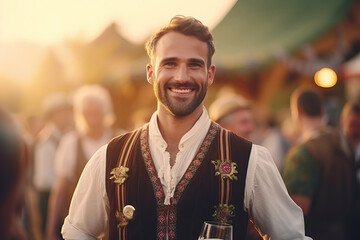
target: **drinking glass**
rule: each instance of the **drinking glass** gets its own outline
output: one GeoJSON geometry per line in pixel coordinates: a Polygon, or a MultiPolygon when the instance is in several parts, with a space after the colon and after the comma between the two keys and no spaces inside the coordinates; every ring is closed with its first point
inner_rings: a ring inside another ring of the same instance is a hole
{"type": "Polygon", "coordinates": [[[233,240],[233,228],[231,224],[221,223],[216,222],[212,221],[205,221],[201,230],[200,236],[199,236],[198,240],[233,240]]]}

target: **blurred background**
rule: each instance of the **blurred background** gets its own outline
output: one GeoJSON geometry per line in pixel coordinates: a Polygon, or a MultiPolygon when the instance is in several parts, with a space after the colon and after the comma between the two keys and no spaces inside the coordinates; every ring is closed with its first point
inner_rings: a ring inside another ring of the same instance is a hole
{"type": "Polygon", "coordinates": [[[171,17],[177,14],[194,16],[210,27],[215,37],[216,52],[214,58],[217,70],[214,84],[210,87],[205,102],[206,107],[222,92],[232,91],[241,95],[252,102],[260,118],[281,122],[289,116],[289,96],[294,89],[301,85],[316,85],[326,94],[330,121],[336,124],[344,102],[359,95],[360,88],[360,0],[256,0],[199,0],[195,1],[187,0],[177,1],[155,0],[150,1],[140,0],[75,1],[65,0],[0,0],[0,101],[12,110],[25,118],[40,113],[43,100],[52,93],[60,91],[71,93],[83,84],[100,84],[109,90],[115,107],[116,127],[123,129],[131,129],[140,110],[153,111],[156,107],[156,101],[151,86],[146,82],[145,67],[148,61],[144,47],[144,43],[153,31],[169,21],[171,17]],[[315,75],[321,77],[315,81],[315,75]]]}

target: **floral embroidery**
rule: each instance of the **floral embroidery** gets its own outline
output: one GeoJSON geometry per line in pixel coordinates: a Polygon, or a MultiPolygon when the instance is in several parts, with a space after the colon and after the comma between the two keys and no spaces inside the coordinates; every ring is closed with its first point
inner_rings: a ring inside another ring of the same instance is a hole
{"type": "Polygon", "coordinates": [[[160,215],[158,218],[158,219],[160,222],[164,223],[166,219],[164,215],[160,215]]]}
{"type": "Polygon", "coordinates": [[[176,188],[175,195],[174,193],[174,198],[179,199],[182,194],[185,190],[187,186],[190,182],[195,173],[200,166],[205,157],[205,156],[209,149],[212,142],[215,137],[217,130],[219,127],[219,125],[212,123],[210,127],[209,131],[204,140],[198,152],[195,156],[195,158],[191,163],[183,177],[183,178],[179,183],[176,188]]]}
{"type": "Polygon", "coordinates": [[[128,177],[129,168],[122,166],[116,168],[115,169],[114,167],[110,173],[111,176],[110,179],[114,179],[114,183],[119,183],[120,185],[123,184],[128,177]]]}
{"type": "Polygon", "coordinates": [[[231,162],[230,160],[223,161],[219,160],[212,160],[214,161],[210,161],[215,165],[215,176],[219,176],[220,175],[223,179],[228,178],[231,180],[236,180],[238,179],[236,175],[235,174],[239,172],[236,169],[237,164],[235,162],[231,162]]]}
{"type": "Polygon", "coordinates": [[[176,231],[172,230],[170,231],[169,232],[169,237],[174,238],[175,238],[175,232],[176,231]]]}
{"type": "Polygon", "coordinates": [[[193,176],[192,172],[187,172],[185,175],[186,178],[191,179],[193,176]]]}
{"type": "Polygon", "coordinates": [[[158,231],[158,236],[160,239],[165,237],[166,235],[165,231],[160,231],[159,233],[158,231]]]}
{"type": "Polygon", "coordinates": [[[217,222],[222,223],[229,223],[233,222],[230,220],[230,218],[236,216],[234,215],[234,211],[235,207],[233,205],[221,204],[217,205],[219,206],[215,206],[215,211],[213,215],[212,215],[217,222]]]}
{"type": "Polygon", "coordinates": [[[187,186],[190,182],[195,173],[200,166],[214,139],[218,129],[220,128],[218,124],[212,123],[210,127],[209,131],[204,140],[199,150],[194,159],[188,168],[182,179],[177,186],[174,195],[174,197],[170,199],[171,205],[169,206],[164,206],[164,200],[165,196],[163,190],[160,180],[157,176],[153,161],[151,157],[150,150],[148,142],[148,128],[146,125],[142,130],[140,140],[142,154],[147,171],[152,182],[154,192],[156,200],[158,207],[158,216],[157,231],[159,240],[165,239],[166,235],[166,227],[168,227],[169,240],[172,240],[176,238],[176,205],[182,194],[185,190],[187,186]],[[169,217],[169,222],[163,221],[165,216],[169,217]]]}

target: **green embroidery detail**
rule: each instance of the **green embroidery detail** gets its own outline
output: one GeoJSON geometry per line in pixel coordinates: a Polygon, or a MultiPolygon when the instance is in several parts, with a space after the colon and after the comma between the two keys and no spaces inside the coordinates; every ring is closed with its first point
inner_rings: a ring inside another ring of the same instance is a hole
{"type": "Polygon", "coordinates": [[[216,221],[222,224],[225,223],[230,223],[233,221],[229,218],[235,217],[234,213],[235,207],[232,205],[222,204],[217,205],[219,206],[214,206],[215,210],[214,214],[212,215],[216,221]]]}
{"type": "Polygon", "coordinates": [[[228,178],[231,180],[236,180],[238,179],[236,175],[238,172],[236,169],[237,164],[235,162],[231,162],[230,160],[223,161],[219,160],[213,160],[211,161],[215,166],[215,176],[219,176],[220,175],[223,179],[228,178]]]}
{"type": "Polygon", "coordinates": [[[114,179],[114,183],[123,184],[128,177],[129,168],[123,166],[119,166],[121,167],[113,168],[110,173],[112,175],[109,180],[114,179]]]}

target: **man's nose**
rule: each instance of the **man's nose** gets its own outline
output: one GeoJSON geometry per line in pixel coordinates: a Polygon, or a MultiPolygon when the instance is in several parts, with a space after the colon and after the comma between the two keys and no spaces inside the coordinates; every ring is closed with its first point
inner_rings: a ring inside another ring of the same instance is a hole
{"type": "Polygon", "coordinates": [[[177,69],[176,73],[175,80],[182,81],[187,81],[191,78],[189,78],[188,70],[186,64],[180,64],[177,69]]]}

